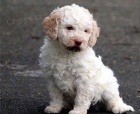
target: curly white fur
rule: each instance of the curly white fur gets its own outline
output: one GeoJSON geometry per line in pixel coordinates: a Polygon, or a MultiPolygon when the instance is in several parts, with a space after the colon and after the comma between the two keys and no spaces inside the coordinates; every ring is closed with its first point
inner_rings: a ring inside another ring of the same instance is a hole
{"type": "Polygon", "coordinates": [[[60,112],[62,108],[67,108],[72,107],[71,104],[74,104],[73,110],[70,111],[69,114],[86,114],[88,109],[91,104],[95,104],[98,101],[102,101],[107,104],[107,109],[113,111],[113,113],[122,113],[128,111],[135,111],[132,107],[125,104],[122,100],[119,95],[117,79],[114,76],[113,71],[103,64],[100,56],[96,57],[94,50],[92,48],[96,42],[97,38],[99,35],[99,28],[96,22],[93,18],[89,11],[84,8],[74,4],[70,6],[61,7],[55,10],[49,16],[44,19],[43,23],[48,36],[45,39],[44,44],[41,48],[40,61],[40,65],[44,72],[44,74],[48,79],[49,93],[51,98],[50,105],[45,108],[45,112],[50,113],[56,113],[60,112]]]}

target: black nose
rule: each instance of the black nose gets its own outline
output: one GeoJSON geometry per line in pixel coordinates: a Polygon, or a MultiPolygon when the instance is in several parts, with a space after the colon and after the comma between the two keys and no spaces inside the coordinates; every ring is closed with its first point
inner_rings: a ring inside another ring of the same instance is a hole
{"type": "Polygon", "coordinates": [[[82,42],[80,41],[75,41],[75,45],[78,46],[80,46],[82,42]]]}

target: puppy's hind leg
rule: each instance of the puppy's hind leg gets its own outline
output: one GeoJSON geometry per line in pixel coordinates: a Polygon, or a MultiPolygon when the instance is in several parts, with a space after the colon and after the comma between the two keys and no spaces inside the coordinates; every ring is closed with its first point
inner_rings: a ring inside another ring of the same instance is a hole
{"type": "Polygon", "coordinates": [[[134,111],[133,107],[132,107],[128,105],[123,102],[122,98],[120,98],[118,89],[118,85],[116,81],[116,87],[115,85],[115,84],[114,84],[107,88],[106,89],[103,94],[103,97],[106,102],[107,108],[109,110],[116,114],[119,113],[120,114],[128,111],[132,111],[133,112],[134,111]]]}
{"type": "Polygon", "coordinates": [[[45,113],[59,113],[63,107],[63,96],[61,92],[54,83],[49,83],[49,94],[51,99],[50,102],[49,106],[47,106],[44,110],[45,113]]]}

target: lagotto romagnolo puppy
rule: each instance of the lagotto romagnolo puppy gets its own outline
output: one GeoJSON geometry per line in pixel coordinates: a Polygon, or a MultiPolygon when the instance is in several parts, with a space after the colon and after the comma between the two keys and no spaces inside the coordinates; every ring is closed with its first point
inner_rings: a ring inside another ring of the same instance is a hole
{"type": "Polygon", "coordinates": [[[92,15],[88,10],[84,8],[74,4],[73,5],[67,6],[60,8],[55,9],[50,15],[43,20],[43,24],[47,35],[45,39],[44,44],[41,48],[40,61],[40,65],[43,70],[44,74],[48,79],[48,87],[50,98],[50,104],[46,107],[44,111],[48,113],[59,113],[62,108],[71,108],[70,114],[86,114],[88,109],[91,104],[95,104],[97,101],[101,101],[105,103],[108,110],[114,113],[122,113],[128,111],[135,111],[132,107],[124,103],[122,99],[119,95],[117,79],[115,78],[112,70],[103,64],[100,56],[96,56],[94,51],[92,48],[95,44],[100,33],[100,29],[97,24],[92,15]]]}

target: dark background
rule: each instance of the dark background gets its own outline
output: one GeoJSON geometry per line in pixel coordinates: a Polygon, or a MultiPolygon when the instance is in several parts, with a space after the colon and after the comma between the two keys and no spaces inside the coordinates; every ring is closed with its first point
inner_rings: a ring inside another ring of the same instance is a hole
{"type": "MultiPolygon", "coordinates": [[[[0,87],[1,91],[0,102],[1,102],[0,111],[1,114],[44,114],[43,111],[46,105],[48,105],[49,100],[48,93],[46,89],[47,85],[46,80],[43,76],[38,65],[38,61],[40,50],[41,45],[43,45],[43,39],[45,35],[42,24],[42,20],[54,9],[65,5],[70,5],[73,3],[83,6],[88,9],[93,13],[94,17],[97,21],[101,31],[100,37],[94,49],[98,55],[102,55],[104,63],[113,69],[120,85],[120,92],[125,102],[129,104],[134,107],[135,111],[133,114],[140,114],[140,0],[25,0],[4,0],[0,2],[0,87]]],[[[92,114],[107,114],[110,112],[107,112],[101,108],[98,109],[98,104],[97,107],[91,107],[89,113],[92,114]]],[[[63,111],[62,113],[67,113],[67,111],[63,111]]]]}

